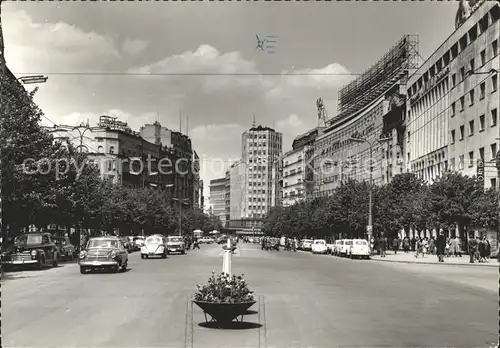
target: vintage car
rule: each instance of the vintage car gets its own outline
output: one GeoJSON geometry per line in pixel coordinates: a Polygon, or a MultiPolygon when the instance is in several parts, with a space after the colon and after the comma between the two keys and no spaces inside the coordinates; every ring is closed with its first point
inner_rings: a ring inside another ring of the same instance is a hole
{"type": "Polygon", "coordinates": [[[206,237],[202,237],[198,239],[198,242],[201,244],[211,244],[215,242],[216,241],[213,238],[209,237],[204,236],[206,237]]]}
{"type": "Polygon", "coordinates": [[[181,236],[168,236],[166,241],[167,251],[168,253],[177,252],[184,254],[186,253],[186,249],[183,237],[181,236]]]}
{"type": "Polygon", "coordinates": [[[80,253],[79,264],[81,273],[84,274],[88,271],[99,270],[105,269],[114,271],[116,273],[121,270],[125,271],[127,269],[128,261],[128,253],[123,243],[119,237],[109,236],[104,237],[99,237],[91,238],[87,243],[84,250],[80,253]]]}
{"type": "Polygon", "coordinates": [[[39,269],[41,269],[46,266],[51,266],[56,267],[58,264],[58,248],[53,239],[51,233],[29,233],[16,237],[13,246],[5,250],[2,254],[2,264],[8,267],[10,266],[21,267],[34,266],[39,269]]]}
{"type": "Polygon", "coordinates": [[[168,252],[166,244],[166,241],[164,237],[159,235],[153,235],[146,238],[144,244],[141,248],[141,258],[146,259],[152,257],[158,257],[167,258],[168,252]]]}
{"type": "Polygon", "coordinates": [[[314,240],[312,245],[311,250],[313,254],[327,254],[328,250],[326,241],[321,239],[316,239],[318,240],[314,240]]]}
{"type": "Polygon", "coordinates": [[[364,258],[369,259],[370,257],[370,251],[369,246],[367,240],[363,239],[353,239],[347,253],[347,256],[351,258],[364,258]]]}
{"type": "Polygon", "coordinates": [[[75,248],[71,243],[68,237],[53,237],[53,239],[55,243],[58,247],[59,253],[59,259],[62,260],[67,261],[71,261],[74,259],[75,255],[75,248]]]}

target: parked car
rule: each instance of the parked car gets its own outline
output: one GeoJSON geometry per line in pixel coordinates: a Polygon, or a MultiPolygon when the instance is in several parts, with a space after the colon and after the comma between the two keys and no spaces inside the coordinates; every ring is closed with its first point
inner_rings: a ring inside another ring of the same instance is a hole
{"type": "Polygon", "coordinates": [[[147,259],[151,257],[158,257],[167,258],[168,252],[165,238],[162,236],[154,235],[146,238],[144,244],[141,248],[141,259],[147,259]]]}
{"type": "Polygon", "coordinates": [[[301,246],[301,250],[310,251],[312,250],[313,239],[304,239],[302,242],[301,246]]]}
{"type": "Polygon", "coordinates": [[[186,249],[184,240],[182,236],[168,236],[166,241],[167,251],[169,253],[177,252],[182,254],[186,254],[186,249]]]}
{"type": "Polygon", "coordinates": [[[58,264],[58,248],[53,239],[51,233],[29,233],[16,237],[14,241],[14,245],[6,249],[2,254],[2,264],[6,266],[23,267],[34,266],[40,269],[46,266],[51,266],[56,267],[58,264]]]}
{"type": "Polygon", "coordinates": [[[367,241],[363,239],[353,239],[348,252],[348,256],[351,258],[365,258],[369,259],[370,257],[370,253],[369,246],[367,241]]]}
{"type": "Polygon", "coordinates": [[[336,240],[332,250],[332,255],[339,256],[341,251],[344,240],[340,239],[342,240],[336,240]]]}
{"type": "Polygon", "coordinates": [[[220,244],[227,243],[227,238],[229,238],[225,235],[222,235],[218,237],[216,241],[217,244],[220,244]]]}
{"type": "Polygon", "coordinates": [[[339,256],[344,257],[344,256],[348,256],[349,251],[352,244],[352,239],[344,239],[340,249],[339,256]]]}
{"type": "Polygon", "coordinates": [[[126,270],[128,263],[128,253],[121,239],[113,236],[107,236],[105,237],[99,237],[91,238],[87,243],[84,250],[80,253],[79,265],[81,274],[84,274],[88,271],[92,271],[100,269],[106,269],[111,270],[117,273],[121,270],[126,270]]]}
{"type": "Polygon", "coordinates": [[[53,237],[53,239],[59,250],[59,259],[62,260],[67,261],[71,261],[75,258],[75,254],[76,250],[75,246],[70,243],[69,237],[53,237]]]}
{"type": "Polygon", "coordinates": [[[134,243],[137,250],[140,250],[143,245],[144,245],[145,237],[141,236],[136,236],[138,237],[134,237],[134,243]]]}
{"type": "Polygon", "coordinates": [[[313,241],[311,248],[313,254],[326,254],[327,252],[326,240],[319,239],[313,241]]]}
{"type": "Polygon", "coordinates": [[[215,240],[213,238],[209,237],[202,237],[197,241],[200,243],[211,244],[215,242],[215,240]]]}

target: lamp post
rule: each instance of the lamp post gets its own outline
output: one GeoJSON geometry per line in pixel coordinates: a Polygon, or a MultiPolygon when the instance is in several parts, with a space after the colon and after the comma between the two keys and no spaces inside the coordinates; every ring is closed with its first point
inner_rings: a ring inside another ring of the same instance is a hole
{"type": "Polygon", "coordinates": [[[372,165],[373,157],[373,147],[376,143],[380,143],[388,141],[393,139],[390,137],[382,138],[371,141],[365,138],[351,137],[349,139],[354,142],[361,143],[367,143],[369,146],[369,159],[370,163],[369,174],[369,208],[368,217],[367,234],[368,244],[370,248],[371,253],[371,241],[373,229],[373,195],[373,163],[372,165]]]}
{"type": "Polygon", "coordinates": [[[189,204],[190,202],[188,198],[181,199],[177,198],[173,198],[173,201],[175,201],[179,202],[179,236],[182,236],[182,205],[185,204],[189,204]]]}

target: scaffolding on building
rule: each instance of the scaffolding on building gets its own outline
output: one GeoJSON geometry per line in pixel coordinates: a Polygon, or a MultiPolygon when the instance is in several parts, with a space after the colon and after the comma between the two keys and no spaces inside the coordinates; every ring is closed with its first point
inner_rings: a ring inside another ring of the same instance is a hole
{"type": "Polygon", "coordinates": [[[357,112],[379,97],[389,88],[403,78],[408,75],[410,71],[419,67],[418,39],[418,35],[405,35],[402,39],[387,52],[381,59],[352,82],[345,86],[339,91],[338,98],[339,102],[337,116],[330,121],[330,125],[357,112]]]}

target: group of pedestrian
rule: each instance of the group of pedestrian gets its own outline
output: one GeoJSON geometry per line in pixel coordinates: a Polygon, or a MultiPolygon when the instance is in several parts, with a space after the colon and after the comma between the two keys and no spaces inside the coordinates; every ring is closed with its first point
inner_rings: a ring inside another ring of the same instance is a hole
{"type": "Polygon", "coordinates": [[[194,236],[186,236],[185,239],[186,250],[191,250],[191,245],[193,250],[196,249],[200,249],[199,242],[198,238],[194,236]]]}
{"type": "Polygon", "coordinates": [[[470,263],[474,263],[476,261],[482,263],[487,262],[491,254],[491,245],[488,239],[484,235],[482,238],[478,237],[470,239],[468,245],[469,243],[469,251],[470,263]]]}
{"type": "MultiPolygon", "coordinates": [[[[405,254],[413,251],[416,258],[420,256],[424,257],[427,255],[437,255],[439,262],[444,262],[445,257],[462,257],[462,240],[457,236],[451,237],[446,237],[442,231],[437,238],[433,237],[422,237],[417,236],[413,238],[405,237],[401,240],[396,236],[392,242],[392,248],[395,255],[401,246],[405,254]]],[[[468,252],[471,263],[478,262],[488,262],[488,259],[491,254],[491,245],[486,236],[481,237],[471,238],[468,242],[468,252]]],[[[378,253],[381,257],[385,257],[388,244],[387,238],[381,236],[374,241],[377,246],[378,253]]]]}

